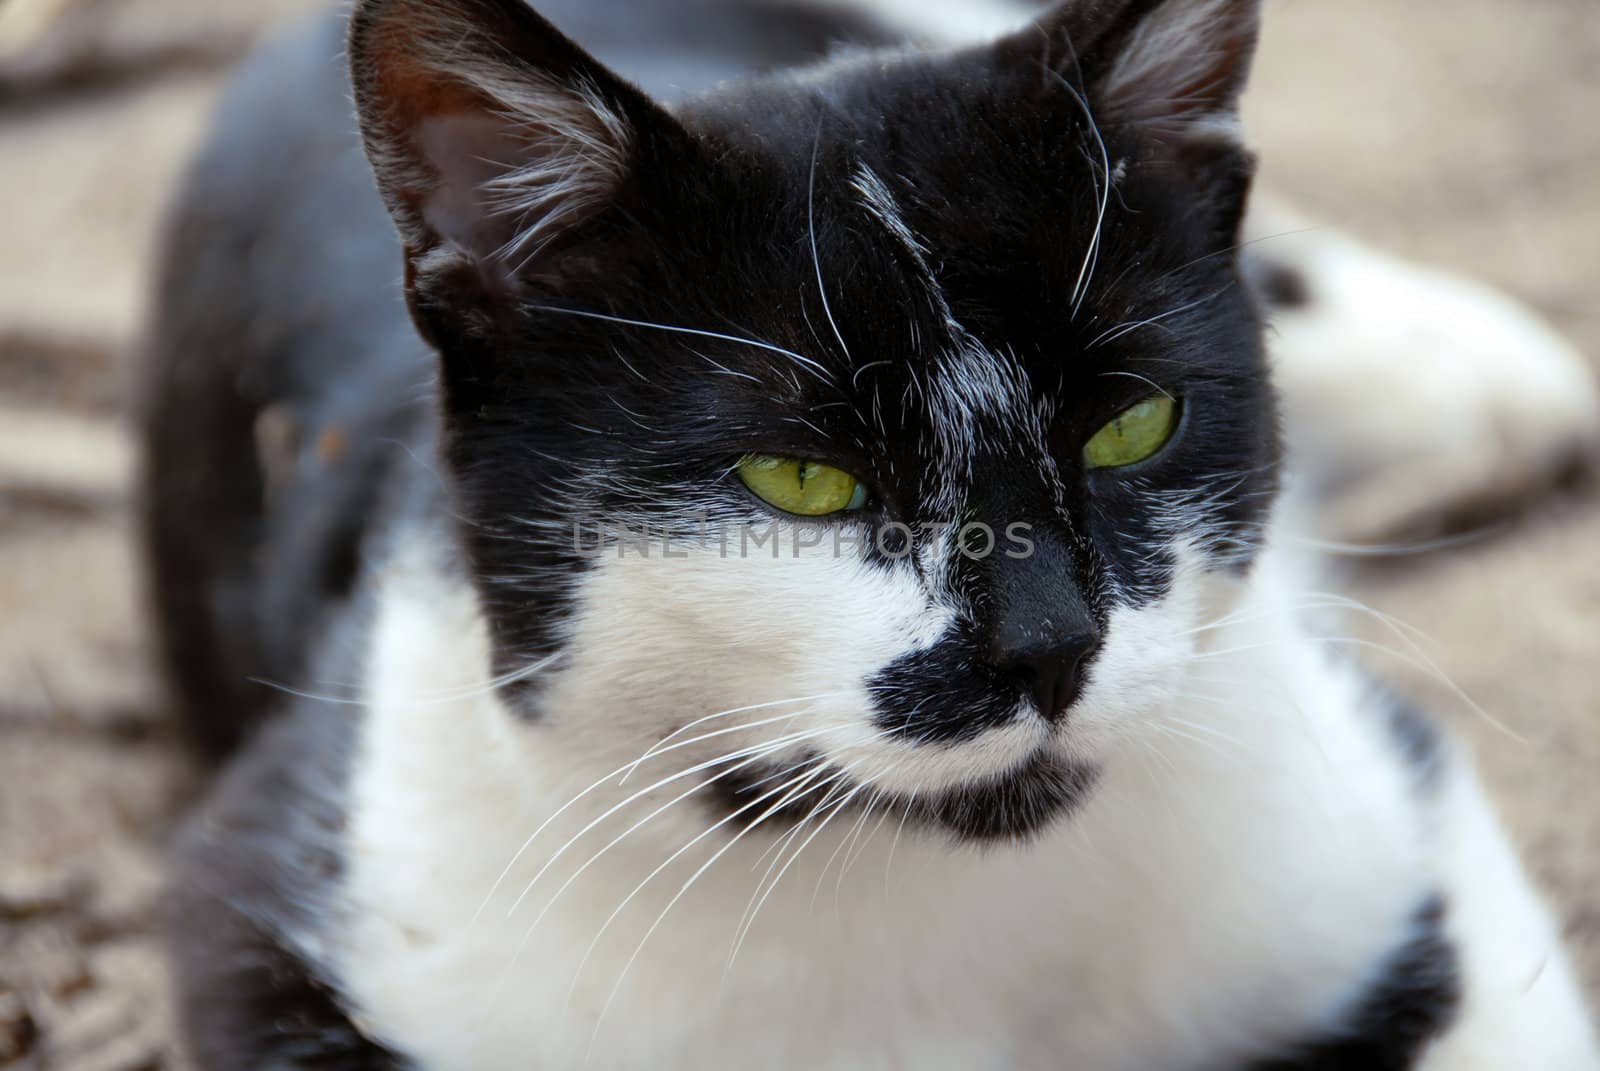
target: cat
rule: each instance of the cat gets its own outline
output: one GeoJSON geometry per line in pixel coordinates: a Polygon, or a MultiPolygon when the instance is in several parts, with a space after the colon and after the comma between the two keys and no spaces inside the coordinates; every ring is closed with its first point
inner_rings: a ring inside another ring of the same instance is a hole
{"type": "Polygon", "coordinates": [[[1238,242],[1254,166],[1236,117],[1259,25],[1256,0],[1074,0],[987,44],[915,50],[862,15],[706,0],[551,8],[554,24],[515,0],[359,0],[348,17],[349,82],[337,63],[346,20],[331,17],[260,56],[240,78],[178,202],[164,260],[145,388],[145,525],[167,665],[198,742],[227,765],[179,841],[169,917],[188,1044],[201,1067],[416,1068],[792,1066],[1063,1067],[1078,1069],[1596,1068],[1596,1046],[1553,924],[1513,857],[1463,755],[1423,716],[1313,638],[1289,557],[1274,542],[1282,447],[1262,331],[1268,288],[1238,242]],[[353,90],[360,142],[342,117],[353,90]]]}

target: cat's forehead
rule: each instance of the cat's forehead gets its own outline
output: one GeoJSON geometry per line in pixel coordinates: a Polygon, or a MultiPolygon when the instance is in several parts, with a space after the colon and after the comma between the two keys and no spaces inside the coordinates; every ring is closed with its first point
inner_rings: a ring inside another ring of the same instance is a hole
{"type": "Polygon", "coordinates": [[[1105,159],[1099,131],[1085,125],[1080,95],[1071,86],[1025,95],[1016,89],[1017,72],[996,68],[981,54],[878,53],[841,60],[802,74],[789,73],[743,83],[679,104],[678,117],[704,143],[711,166],[703,172],[736,184],[743,197],[768,195],[791,209],[801,195],[818,218],[857,214],[861,207],[904,239],[903,222],[928,209],[934,215],[918,220],[921,243],[1005,233],[1044,200],[1065,202],[1053,205],[1053,227],[1094,225],[1094,208],[1114,166],[1126,172],[1126,161],[1105,159]]]}
{"type": "MultiPolygon", "coordinates": [[[[859,136],[863,126],[884,130],[887,122],[848,122],[814,105],[804,117],[783,117],[784,139],[747,131],[748,156],[729,171],[739,193],[737,211],[704,212],[695,224],[730,253],[731,274],[719,280],[686,264],[672,274],[688,289],[682,299],[691,307],[711,296],[725,303],[713,313],[745,325],[827,375],[794,375],[793,362],[774,361],[771,349],[731,353],[733,360],[772,370],[793,389],[777,393],[795,401],[825,401],[837,393],[860,400],[864,390],[898,392],[898,411],[936,426],[937,433],[974,437],[984,421],[1015,420],[1058,397],[1069,372],[1095,368],[1115,358],[1114,330],[1205,283],[1226,282],[1228,262],[1197,260],[1180,230],[1128,204],[1127,169],[1046,148],[1031,161],[1001,160],[978,144],[905,152],[905,129],[874,140],[859,136]]],[[[721,205],[721,189],[700,204],[721,205]]],[[[963,132],[946,128],[943,138],[961,140],[963,132]]]]}
{"type": "Polygon", "coordinates": [[[1226,275],[1224,259],[1177,277],[1207,246],[1187,225],[1184,199],[1140,171],[1138,145],[1082,124],[1081,99],[1070,87],[1025,98],[977,57],[912,56],[840,64],[797,83],[791,78],[756,85],[687,110],[684,121],[704,134],[714,166],[695,172],[707,185],[692,191],[698,209],[685,214],[738,253],[733,259],[767,293],[821,289],[830,293],[824,342],[831,346],[844,319],[869,342],[861,348],[934,376],[941,366],[964,366],[977,338],[1001,367],[1011,353],[1080,350],[1096,320],[1130,314],[1193,286],[1208,267],[1226,275]]]}
{"type": "MultiPolygon", "coordinates": [[[[952,512],[987,483],[1034,487],[1034,499],[1059,498],[1063,472],[1086,434],[1151,388],[1229,354],[1229,344],[1184,345],[1189,320],[1237,305],[1228,258],[1206,256],[1216,243],[1190,226],[1194,200],[1144,175],[1132,140],[1087,126],[1072,87],[1026,93],[972,56],[857,60],[799,78],[787,76],[692,102],[675,110],[698,150],[641,172],[636,189],[644,244],[624,247],[564,305],[623,310],[632,319],[693,329],[638,337],[641,370],[674,398],[641,397],[636,408],[685,415],[672,440],[824,458],[867,473],[883,468],[907,494],[952,512]],[[1161,323],[1162,333],[1138,335],[1141,321],[1161,323]]],[[[594,350],[614,351],[609,323],[563,321],[562,326],[596,333],[594,350]]]]}

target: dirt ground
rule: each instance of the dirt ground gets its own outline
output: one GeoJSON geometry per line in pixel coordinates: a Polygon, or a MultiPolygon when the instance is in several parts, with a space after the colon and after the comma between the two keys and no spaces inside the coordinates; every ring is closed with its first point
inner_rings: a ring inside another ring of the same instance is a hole
{"type": "MultiPolygon", "coordinates": [[[[312,0],[0,0],[0,460],[0,1066],[122,1071],[179,1066],[152,915],[160,893],[162,837],[195,784],[176,744],[150,667],[129,530],[130,449],[120,410],[160,208],[231,61],[254,34],[312,0]]],[[[1594,357],[1600,349],[1600,59],[1600,12],[1591,0],[1470,0],[1408,5],[1386,0],[1270,0],[1265,49],[1249,110],[1269,186],[1316,218],[1345,227],[1388,249],[1492,282],[1538,307],[1594,357]]],[[[1373,665],[1437,710],[1468,740],[1529,864],[1557,904],[1591,993],[1600,998],[1600,511],[1592,483],[1541,501],[1509,527],[1455,550],[1394,558],[1350,576],[1352,592],[1414,628],[1427,660],[1373,654],[1373,665]]],[[[1399,648],[1381,629],[1364,635],[1399,648]]]]}

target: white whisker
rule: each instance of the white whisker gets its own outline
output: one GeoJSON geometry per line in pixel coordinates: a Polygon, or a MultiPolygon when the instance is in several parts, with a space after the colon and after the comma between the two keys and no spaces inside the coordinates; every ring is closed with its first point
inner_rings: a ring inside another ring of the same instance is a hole
{"type": "MultiPolygon", "coordinates": [[[[702,864],[680,887],[647,930],[620,972],[598,1016],[590,1041],[590,1051],[606,1016],[629,971],[648,941],[671,910],[705,872],[748,833],[791,802],[796,789],[791,789],[789,795],[771,806],[751,824],[747,826],[702,864]]],[[[730,821],[749,806],[729,815],[698,836],[696,841],[730,821]]],[[[827,768],[818,764],[811,776],[827,768]]],[[[799,775],[803,789],[805,775],[799,775]]]]}
{"type": "Polygon", "coordinates": [[[718,340],[749,346],[789,357],[822,382],[831,384],[831,378],[824,367],[817,361],[775,344],[715,331],[650,322],[585,310],[540,304],[530,304],[523,307],[531,311],[578,316],[621,325],[638,327],[718,340]]]}
{"type": "Polygon", "coordinates": [[[811,157],[808,184],[807,222],[810,249],[823,308],[830,327],[847,361],[853,365],[848,345],[845,341],[832,311],[821,267],[817,244],[815,222],[815,190],[817,165],[824,120],[820,117],[811,157]]]}

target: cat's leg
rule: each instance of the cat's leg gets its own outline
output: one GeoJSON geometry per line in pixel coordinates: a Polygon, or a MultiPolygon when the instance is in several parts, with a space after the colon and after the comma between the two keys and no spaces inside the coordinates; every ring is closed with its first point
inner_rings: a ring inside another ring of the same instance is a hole
{"type": "Polygon", "coordinates": [[[1420,1071],[1598,1071],[1600,1050],[1560,940],[1559,925],[1531,885],[1463,753],[1451,754],[1434,786],[1440,870],[1447,937],[1457,953],[1460,978],[1459,1008],[1451,1027],[1427,1053],[1420,1071]]]}
{"type": "Polygon", "coordinates": [[[1258,201],[1247,222],[1245,267],[1272,320],[1269,344],[1285,407],[1292,474],[1319,506],[1319,530],[1358,542],[1419,538],[1480,522],[1540,493],[1595,455],[1600,439],[1600,390],[1585,360],[1530,310],[1491,289],[1388,256],[1335,229],[1316,226],[1270,203],[1258,201]]]}

